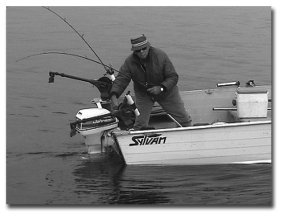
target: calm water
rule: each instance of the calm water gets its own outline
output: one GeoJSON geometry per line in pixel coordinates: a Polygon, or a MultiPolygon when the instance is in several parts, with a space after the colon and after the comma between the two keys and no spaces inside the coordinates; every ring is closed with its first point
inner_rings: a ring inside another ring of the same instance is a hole
{"type": "MultiPolygon", "coordinates": [[[[57,51],[81,54],[96,59],[94,55],[74,32],[53,14],[40,7],[7,7],[7,159],[7,204],[85,204],[89,205],[136,204],[203,206],[272,206],[272,165],[266,164],[244,165],[223,165],[201,166],[137,167],[125,166],[116,158],[103,155],[88,156],[79,136],[69,138],[69,124],[79,109],[90,106],[90,100],[98,95],[97,89],[86,83],[57,77],[55,84],[48,84],[48,71],[56,71],[96,79],[104,73],[103,68],[95,63],[69,56],[55,55],[45,55],[33,57],[16,63],[16,60],[28,55],[49,51],[57,51]]],[[[130,51],[129,38],[144,32],[153,45],[166,51],[172,60],[180,76],[179,86],[181,90],[212,88],[219,82],[238,80],[243,83],[253,78],[257,84],[271,84],[271,12],[269,7],[218,8],[214,7],[175,7],[135,8],[58,7],[53,8],[82,33],[104,62],[118,68],[130,51]]]]}

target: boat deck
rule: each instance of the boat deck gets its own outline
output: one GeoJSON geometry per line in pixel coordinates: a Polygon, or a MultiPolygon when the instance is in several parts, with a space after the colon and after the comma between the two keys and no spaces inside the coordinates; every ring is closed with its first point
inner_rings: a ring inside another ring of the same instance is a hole
{"type": "MultiPolygon", "coordinates": [[[[267,117],[251,118],[246,118],[242,119],[238,117],[237,112],[233,103],[236,98],[236,92],[237,88],[233,87],[210,89],[204,90],[186,91],[180,93],[184,102],[186,108],[192,119],[192,125],[194,126],[212,124],[221,122],[228,123],[248,122],[255,121],[264,121],[271,120],[271,86],[260,86],[268,91],[268,106],[267,117]],[[222,110],[214,110],[218,108],[222,108],[222,110]]],[[[172,128],[178,127],[176,123],[166,114],[158,103],[156,103],[153,108],[152,114],[150,120],[149,126],[155,128],[155,129],[172,128]]]]}

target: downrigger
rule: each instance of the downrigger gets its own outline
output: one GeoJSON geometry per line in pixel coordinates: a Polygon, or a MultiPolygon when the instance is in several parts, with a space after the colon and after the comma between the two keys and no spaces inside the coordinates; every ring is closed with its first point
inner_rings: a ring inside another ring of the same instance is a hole
{"type": "Polygon", "coordinates": [[[70,134],[71,137],[78,133],[84,138],[86,146],[88,147],[88,153],[92,154],[95,153],[100,153],[110,148],[108,146],[114,146],[114,141],[110,134],[111,131],[116,129],[127,130],[133,127],[134,121],[137,114],[137,110],[135,107],[134,101],[129,92],[125,95],[123,100],[118,107],[118,111],[112,112],[111,102],[109,97],[109,93],[113,82],[115,78],[112,70],[108,70],[106,74],[102,77],[97,80],[87,79],[63,73],[55,72],[49,72],[49,83],[53,83],[55,76],[59,76],[76,80],[87,82],[97,87],[100,93],[100,98],[95,98],[91,101],[95,107],[91,108],[80,109],[76,115],[76,121],[69,124],[71,129],[70,134]]]}

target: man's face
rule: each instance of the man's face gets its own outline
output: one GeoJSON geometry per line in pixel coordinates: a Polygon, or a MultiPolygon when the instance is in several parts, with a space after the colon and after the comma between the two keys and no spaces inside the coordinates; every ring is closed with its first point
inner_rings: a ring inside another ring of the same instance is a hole
{"type": "Polygon", "coordinates": [[[141,59],[145,59],[147,56],[149,52],[149,46],[147,46],[139,50],[135,50],[134,53],[141,59]]]}

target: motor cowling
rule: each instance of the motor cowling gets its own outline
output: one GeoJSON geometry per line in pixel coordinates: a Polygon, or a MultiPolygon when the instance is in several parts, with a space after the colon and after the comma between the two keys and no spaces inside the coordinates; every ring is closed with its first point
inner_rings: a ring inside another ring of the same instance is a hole
{"type": "Polygon", "coordinates": [[[71,136],[72,136],[77,132],[79,132],[83,136],[102,132],[103,131],[111,129],[118,127],[118,119],[113,115],[107,109],[101,108],[90,108],[86,109],[80,109],[76,115],[76,121],[70,124],[71,128],[71,136]]]}

